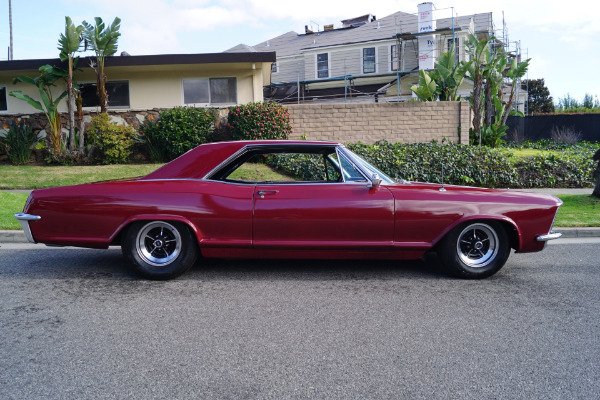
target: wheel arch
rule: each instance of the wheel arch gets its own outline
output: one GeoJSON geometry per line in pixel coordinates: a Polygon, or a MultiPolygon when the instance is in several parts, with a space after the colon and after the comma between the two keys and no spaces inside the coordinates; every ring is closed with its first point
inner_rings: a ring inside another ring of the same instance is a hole
{"type": "Polygon", "coordinates": [[[509,239],[510,247],[516,250],[520,249],[521,241],[521,234],[516,223],[511,219],[505,216],[481,215],[471,216],[459,219],[445,229],[443,233],[438,236],[434,241],[432,247],[435,249],[447,235],[457,227],[468,223],[479,222],[485,223],[486,222],[495,222],[499,223],[506,233],[509,239]]]}
{"type": "Polygon", "coordinates": [[[157,221],[157,220],[170,222],[180,222],[187,226],[192,232],[196,238],[196,240],[199,248],[200,246],[200,241],[203,236],[199,228],[188,219],[180,215],[162,214],[145,214],[141,215],[137,215],[129,218],[120,225],[110,237],[110,245],[120,245],[122,242],[122,238],[128,227],[137,222],[144,221],[157,221]]]}

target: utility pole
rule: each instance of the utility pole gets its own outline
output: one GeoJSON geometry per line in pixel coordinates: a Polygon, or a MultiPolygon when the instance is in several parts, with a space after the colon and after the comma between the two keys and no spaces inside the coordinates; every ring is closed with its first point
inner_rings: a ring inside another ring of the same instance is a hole
{"type": "Polygon", "coordinates": [[[13,43],[12,24],[12,13],[11,0],[8,0],[9,6],[9,21],[10,39],[9,56],[9,60],[13,60],[13,43]]]}

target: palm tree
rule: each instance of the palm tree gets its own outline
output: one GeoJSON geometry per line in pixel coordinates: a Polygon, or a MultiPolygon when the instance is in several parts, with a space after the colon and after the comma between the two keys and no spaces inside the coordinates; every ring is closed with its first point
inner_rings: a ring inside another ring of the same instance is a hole
{"type": "MultiPolygon", "coordinates": [[[[65,16],[65,32],[60,34],[59,43],[60,57],[61,61],[68,61],[67,96],[67,102],[69,117],[69,139],[70,137],[69,150],[75,151],[75,123],[74,112],[75,100],[73,84],[74,54],[78,51],[82,41],[82,36],[83,26],[79,26],[75,27],[70,17],[65,16]]],[[[83,132],[80,132],[80,150],[83,146],[83,132]]]]}
{"type": "Polygon", "coordinates": [[[106,113],[108,105],[108,96],[106,92],[106,83],[107,79],[104,70],[105,58],[116,53],[117,49],[117,42],[120,35],[120,18],[116,17],[110,26],[106,26],[100,17],[95,17],[95,26],[83,20],[83,37],[85,40],[85,47],[90,46],[96,55],[96,62],[91,64],[92,69],[96,72],[97,78],[97,92],[102,113],[106,113]]]}

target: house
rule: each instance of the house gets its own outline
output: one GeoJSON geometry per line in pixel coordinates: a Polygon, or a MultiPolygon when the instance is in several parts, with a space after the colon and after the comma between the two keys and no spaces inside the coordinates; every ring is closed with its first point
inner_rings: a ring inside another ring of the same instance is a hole
{"type": "MultiPolygon", "coordinates": [[[[465,45],[471,33],[483,37],[491,37],[495,31],[491,13],[456,16],[453,9],[436,11],[432,3],[423,3],[418,5],[418,13],[398,12],[380,19],[370,14],[342,21],[342,26],[334,29],[333,25],[325,25],[323,29],[306,26],[303,34],[289,32],[253,46],[239,45],[226,51],[233,53],[239,51],[276,52],[277,58],[272,67],[271,84],[265,87],[265,98],[281,102],[330,101],[343,102],[403,101],[412,98],[411,86],[418,83],[418,70],[433,69],[437,56],[449,50],[454,42],[457,61],[468,60],[465,45]]],[[[469,96],[472,83],[466,81],[458,94],[469,96]]]]}
{"type": "MultiPolygon", "coordinates": [[[[160,108],[172,108],[177,106],[222,107],[258,101],[263,101],[263,86],[270,85],[271,64],[275,61],[275,52],[241,52],[235,53],[153,55],[130,56],[123,52],[121,56],[108,57],[104,66],[108,78],[107,89],[109,100],[109,110],[118,111],[142,110],[160,108]]],[[[23,60],[0,61],[0,116],[38,112],[25,102],[8,95],[11,91],[20,90],[34,98],[39,99],[39,94],[35,86],[19,83],[13,85],[13,78],[23,75],[34,77],[39,75],[38,68],[44,64],[66,67],[59,59],[23,60]]],[[[94,111],[98,109],[98,100],[95,92],[96,78],[94,71],[89,66],[94,59],[88,57],[79,59],[78,66],[81,70],[77,76],[81,86],[84,110],[94,111]]],[[[65,84],[61,82],[55,90],[58,95],[65,89],[65,84]]],[[[67,112],[66,101],[61,100],[59,111],[67,112]]]]}

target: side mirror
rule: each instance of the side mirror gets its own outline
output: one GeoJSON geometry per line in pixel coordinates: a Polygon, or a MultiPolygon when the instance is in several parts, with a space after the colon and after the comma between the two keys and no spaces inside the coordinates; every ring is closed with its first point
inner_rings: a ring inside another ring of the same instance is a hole
{"type": "Polygon", "coordinates": [[[371,177],[371,187],[374,188],[379,188],[382,181],[382,180],[378,174],[374,173],[371,177]]]}

